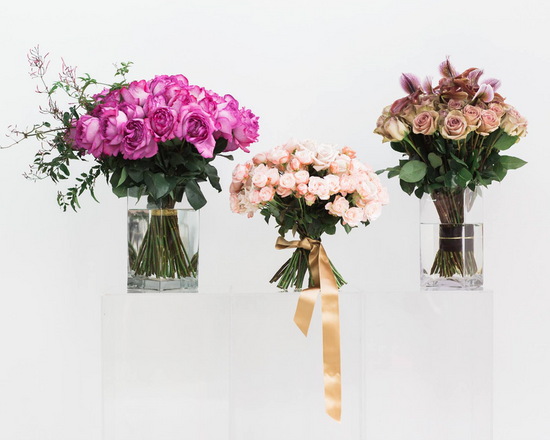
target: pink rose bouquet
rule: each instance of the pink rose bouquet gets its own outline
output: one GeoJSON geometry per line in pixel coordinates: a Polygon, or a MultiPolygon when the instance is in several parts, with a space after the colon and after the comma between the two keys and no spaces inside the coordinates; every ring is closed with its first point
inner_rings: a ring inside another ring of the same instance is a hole
{"type": "MultiPolygon", "coordinates": [[[[230,189],[230,205],[233,212],[251,217],[257,212],[264,216],[267,222],[273,217],[279,226],[279,233],[282,238],[288,232],[297,233],[301,239],[308,238],[319,241],[323,233],[335,234],[337,225],[341,224],[348,233],[360,224],[367,225],[378,218],[384,205],[388,203],[388,194],[374,171],[357,159],[355,151],[348,147],[341,149],[329,144],[318,144],[311,140],[299,141],[293,139],[284,145],[278,146],[267,152],[258,154],[250,161],[235,168],[230,189]]],[[[272,278],[271,282],[278,282],[278,287],[285,290],[292,286],[301,290],[308,270],[309,251],[299,247],[291,257],[272,278]]],[[[339,288],[345,283],[344,279],[331,264],[339,288]]],[[[311,272],[306,285],[311,286],[311,272]]]]}
{"type": "MultiPolygon", "coordinates": [[[[409,195],[413,193],[419,198],[426,194],[432,197],[442,224],[464,224],[464,193],[467,188],[474,192],[478,186],[486,187],[494,181],[502,181],[508,171],[522,167],[526,162],[516,157],[501,154],[527,134],[527,120],[498,93],[500,81],[496,79],[481,79],[483,71],[473,67],[459,74],[448,59],[440,65],[441,80],[434,86],[430,77],[422,82],[413,74],[402,74],[401,84],[407,95],[384,109],[377,122],[375,132],[383,137],[383,142],[390,142],[391,148],[403,154],[398,166],[387,168],[388,178],[399,176],[401,188],[409,195]]],[[[449,278],[456,274],[476,274],[477,268],[472,255],[463,256],[461,247],[451,252],[439,251],[431,272],[449,278]]],[[[445,238],[458,239],[462,237],[451,236],[445,238]]]]}

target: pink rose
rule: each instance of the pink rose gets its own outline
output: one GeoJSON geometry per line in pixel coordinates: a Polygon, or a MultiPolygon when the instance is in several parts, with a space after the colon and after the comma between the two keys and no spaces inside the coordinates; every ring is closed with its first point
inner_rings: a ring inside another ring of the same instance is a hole
{"type": "Polygon", "coordinates": [[[279,182],[279,186],[280,188],[293,190],[294,188],[296,183],[294,175],[291,173],[285,173],[280,177],[279,182]]]}
{"type": "Polygon", "coordinates": [[[300,161],[296,158],[295,157],[290,160],[290,169],[293,171],[297,171],[300,169],[301,165],[300,161]]]}
{"type": "Polygon", "coordinates": [[[284,187],[279,186],[276,191],[276,192],[280,197],[284,198],[289,196],[292,194],[292,190],[287,188],[282,188],[284,187]]]}
{"type": "Polygon", "coordinates": [[[312,176],[309,181],[308,188],[310,192],[318,197],[322,200],[328,200],[330,197],[330,192],[328,183],[322,178],[316,176],[312,176]]]}
{"type": "Polygon", "coordinates": [[[121,151],[123,155],[124,159],[134,160],[152,157],[157,153],[158,149],[157,143],[154,140],[147,120],[135,119],[127,122],[125,126],[125,135],[121,147],[121,151]]]}
{"type": "Polygon", "coordinates": [[[362,208],[355,207],[347,209],[342,217],[344,226],[346,223],[351,227],[355,227],[359,225],[363,220],[364,216],[364,212],[362,208]]]}
{"type": "Polygon", "coordinates": [[[229,189],[231,195],[232,194],[238,194],[241,190],[243,187],[243,183],[239,182],[232,182],[229,189]]]}
{"type": "Polygon", "coordinates": [[[265,186],[260,190],[259,195],[262,202],[268,202],[272,200],[274,196],[275,192],[274,188],[270,186],[265,186]]]}
{"type": "Polygon", "coordinates": [[[477,106],[468,105],[464,107],[463,112],[464,118],[466,119],[468,126],[477,128],[479,124],[481,116],[481,112],[482,110],[481,108],[477,106]]]}
{"type": "Polygon", "coordinates": [[[340,190],[340,178],[336,175],[327,175],[324,177],[325,183],[326,181],[329,187],[329,191],[331,195],[338,193],[340,190]]]}
{"type": "Polygon", "coordinates": [[[307,206],[311,206],[316,202],[317,198],[317,196],[313,194],[308,192],[304,197],[307,206]]]}
{"type": "Polygon", "coordinates": [[[317,171],[325,170],[329,168],[331,162],[335,160],[339,153],[337,149],[333,145],[327,144],[322,144],[318,146],[316,151],[313,157],[313,168],[317,171]]]}
{"type": "Polygon", "coordinates": [[[94,157],[99,158],[103,151],[103,140],[100,133],[100,128],[101,126],[99,118],[88,115],[84,115],[76,122],[75,139],[77,147],[89,151],[94,157]]]}
{"type": "Polygon", "coordinates": [[[378,202],[374,201],[369,203],[368,203],[364,211],[364,213],[365,219],[371,222],[375,220],[380,216],[382,207],[382,204],[378,202]]]}
{"type": "Polygon", "coordinates": [[[354,179],[349,175],[342,175],[340,178],[340,188],[342,192],[347,193],[353,193],[356,189],[356,183],[354,179]]]}
{"type": "Polygon", "coordinates": [[[267,157],[265,153],[259,153],[255,155],[252,160],[255,165],[259,165],[261,163],[266,163],[267,159],[267,157]]]}
{"type": "Polygon", "coordinates": [[[280,147],[277,147],[268,152],[267,157],[269,161],[276,165],[278,165],[286,163],[289,161],[290,155],[287,151],[280,147]]]}
{"type": "Polygon", "coordinates": [[[389,204],[389,195],[387,189],[388,188],[382,188],[378,193],[378,198],[379,202],[383,205],[385,205],[389,204]]]}
{"type": "Polygon", "coordinates": [[[370,201],[377,199],[378,191],[375,184],[369,180],[362,180],[357,186],[356,190],[363,200],[370,201]]]}
{"type": "Polygon", "coordinates": [[[443,124],[441,128],[441,134],[445,139],[460,140],[466,138],[468,133],[467,128],[468,128],[468,124],[465,118],[461,112],[457,110],[453,110],[448,113],[444,120],[443,124]]]}
{"type": "Polygon", "coordinates": [[[248,196],[248,198],[250,203],[254,205],[258,205],[259,204],[261,200],[260,191],[256,190],[251,190],[248,196]]]}
{"type": "Polygon", "coordinates": [[[305,170],[301,170],[301,171],[296,172],[294,176],[297,184],[307,184],[309,181],[309,172],[305,170]]]}
{"type": "Polygon", "coordinates": [[[433,135],[437,129],[437,124],[439,116],[438,112],[432,111],[424,111],[416,116],[413,121],[413,132],[416,134],[433,135]]]}
{"type": "Polygon", "coordinates": [[[235,168],[232,174],[232,181],[235,183],[240,183],[247,179],[248,175],[248,170],[245,165],[240,164],[235,167],[235,168]]]}
{"type": "Polygon", "coordinates": [[[354,159],[356,156],[356,152],[352,149],[349,147],[345,146],[342,150],[342,153],[346,155],[352,159],[354,159]]]}
{"type": "Polygon", "coordinates": [[[325,209],[329,211],[329,215],[330,214],[334,216],[342,217],[349,208],[349,201],[345,197],[337,196],[334,201],[335,202],[330,202],[325,205],[325,209]]]}
{"type": "Polygon", "coordinates": [[[476,132],[483,136],[487,136],[492,132],[499,128],[500,123],[500,119],[493,110],[482,110],[481,114],[480,123],[479,127],[477,128],[476,132]]]}
{"type": "Polygon", "coordinates": [[[267,183],[268,181],[268,177],[263,173],[259,172],[256,170],[252,179],[252,181],[253,185],[259,188],[260,188],[264,187],[267,183]]]}
{"type": "Polygon", "coordinates": [[[276,185],[279,183],[280,175],[277,169],[273,168],[269,168],[265,173],[268,179],[268,184],[271,185],[276,185]]]}
{"type": "Polygon", "coordinates": [[[304,149],[302,150],[296,151],[294,155],[300,162],[300,163],[304,165],[308,165],[312,163],[313,161],[313,156],[310,150],[304,149]]]}
{"type": "Polygon", "coordinates": [[[304,196],[308,191],[308,185],[304,183],[301,183],[297,185],[296,189],[298,194],[302,196],[304,196]]]}

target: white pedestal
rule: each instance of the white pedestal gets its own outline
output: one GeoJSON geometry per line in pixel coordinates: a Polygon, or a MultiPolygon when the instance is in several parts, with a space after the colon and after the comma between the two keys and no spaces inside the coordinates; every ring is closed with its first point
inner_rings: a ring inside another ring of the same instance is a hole
{"type": "Polygon", "coordinates": [[[324,413],[320,306],[316,308],[308,338],[304,337],[293,322],[297,293],[248,294],[140,294],[108,295],[103,297],[103,344],[104,440],[490,440],[491,436],[492,346],[492,292],[383,292],[377,293],[342,293],[340,297],[342,348],[343,404],[342,423],[336,423],[324,413]]]}

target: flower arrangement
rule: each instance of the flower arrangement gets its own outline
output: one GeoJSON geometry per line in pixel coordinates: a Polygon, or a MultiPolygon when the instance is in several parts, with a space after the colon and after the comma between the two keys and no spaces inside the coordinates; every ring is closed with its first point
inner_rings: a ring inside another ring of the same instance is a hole
{"type": "MultiPolygon", "coordinates": [[[[486,187],[494,181],[502,181],[509,170],[523,166],[526,162],[516,157],[501,154],[527,134],[527,120],[497,92],[501,82],[496,79],[481,80],[483,70],[471,68],[459,74],[447,58],[440,66],[441,79],[435,87],[429,77],[422,83],[414,74],[402,74],[401,84],[407,95],[384,109],[377,122],[375,132],[383,137],[383,142],[390,142],[391,149],[404,154],[398,166],[387,168],[388,178],[399,176],[401,188],[409,195],[413,193],[420,199],[426,193],[432,198],[442,224],[451,226],[464,223],[464,193],[467,188],[474,192],[478,186],[486,187]]],[[[437,254],[431,272],[444,277],[451,277],[455,274],[475,273],[477,269],[473,255],[463,255],[461,246],[451,251],[440,250],[437,254]]],[[[461,236],[447,236],[446,239],[457,239],[461,236]]]]}
{"type": "Polygon", "coordinates": [[[43,148],[38,151],[30,172],[26,176],[31,179],[51,178],[55,183],[70,178],[70,164],[74,161],[92,161],[91,169],[76,178],[76,184],[63,193],[58,193],[57,201],[63,210],[80,208],[79,198],[87,189],[95,200],[94,187],[97,179],[101,174],[105,177],[118,197],[126,197],[130,189],[138,198],[147,197],[148,205],[161,209],[160,214],[153,217],[141,249],[130,253],[136,256],[135,269],[138,273],[168,277],[193,272],[191,261],[180,240],[175,239],[178,226],[177,218],[169,211],[185,197],[194,209],[200,209],[207,202],[198,183],[208,180],[213,187],[221,191],[217,169],[210,163],[217,155],[233,159],[227,153],[239,148],[247,152],[249,146],[258,139],[258,118],[250,110],[240,107],[238,101],[230,95],[221,96],[200,86],[193,85],[182,75],[160,75],[152,79],[128,82],[126,76],[132,63],[122,63],[114,75],[122,81],[104,85],[88,75],[77,77],[75,69],[64,64],[59,79],[50,87],[45,78],[49,64],[47,56],[41,56],[38,47],[30,51],[31,76],[40,80],[42,86],[36,90],[47,97],[48,106],[40,112],[53,118],[54,122],[46,121],[25,130],[11,129],[16,138],[12,146],[30,137],[42,141],[43,148]],[[54,93],[63,91],[71,102],[66,110],[62,110],[54,100],[54,93]],[[90,96],[88,90],[99,85],[104,89],[90,96]]]}
{"type": "MultiPolygon", "coordinates": [[[[231,211],[252,217],[258,210],[267,222],[273,217],[279,226],[279,233],[282,238],[289,230],[301,237],[320,240],[323,233],[335,234],[337,224],[341,224],[348,233],[360,224],[367,225],[379,217],[383,205],[388,204],[388,194],[373,169],[358,160],[355,151],[348,147],[340,149],[328,144],[318,144],[312,140],[300,141],[294,139],[267,152],[255,155],[251,161],[236,166],[230,188],[231,211]]],[[[298,248],[291,257],[277,272],[270,282],[278,282],[278,287],[285,290],[292,286],[301,290],[308,270],[309,249],[298,248]]],[[[330,263],[339,288],[346,282],[330,263]]],[[[307,285],[312,286],[311,271],[307,285]]]]}

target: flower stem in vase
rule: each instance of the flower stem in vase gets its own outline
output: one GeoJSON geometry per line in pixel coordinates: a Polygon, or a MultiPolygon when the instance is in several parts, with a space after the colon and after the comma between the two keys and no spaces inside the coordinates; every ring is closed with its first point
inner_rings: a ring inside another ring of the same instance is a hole
{"type": "Polygon", "coordinates": [[[464,190],[453,191],[442,191],[432,194],[432,198],[441,222],[439,229],[439,248],[436,254],[430,273],[431,275],[436,274],[443,278],[450,278],[455,275],[466,276],[477,274],[478,268],[475,258],[473,242],[474,228],[472,224],[464,224],[464,190]]]}
{"type": "Polygon", "coordinates": [[[178,217],[178,210],[174,209],[175,202],[171,199],[164,208],[151,210],[148,228],[131,266],[135,275],[165,279],[169,279],[189,277],[196,277],[198,253],[190,257],[181,239],[178,217]]]}

